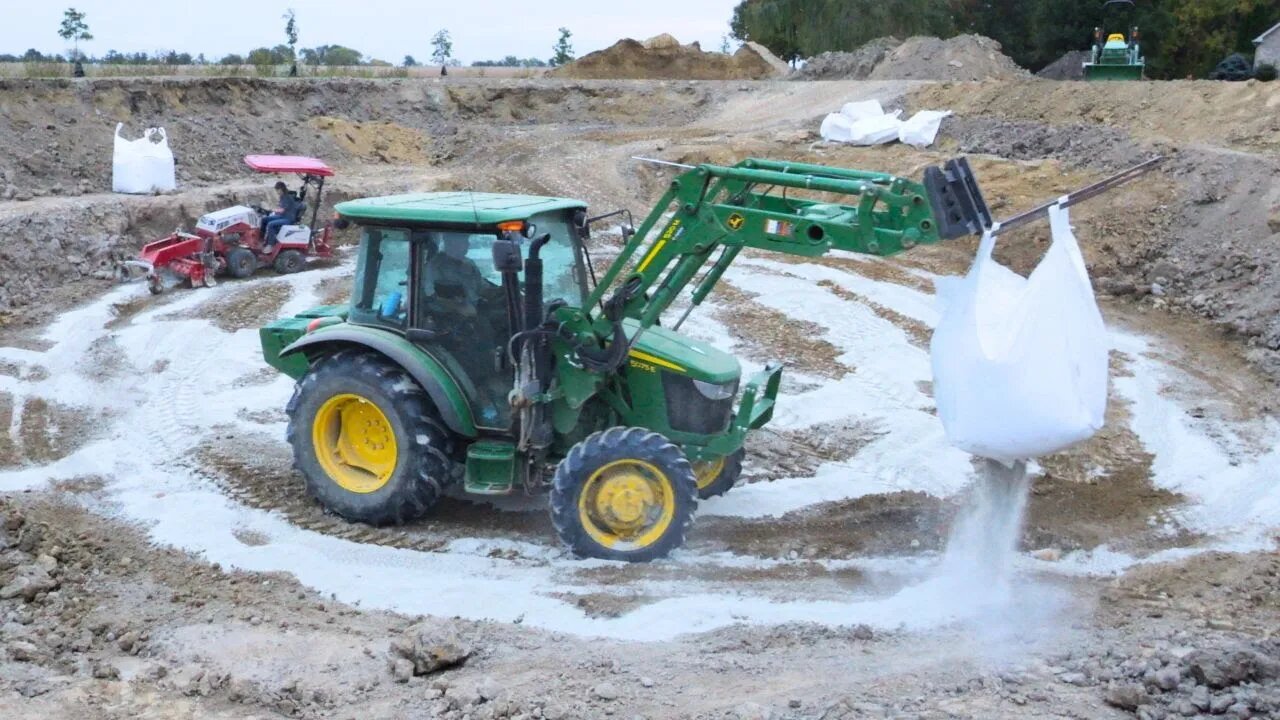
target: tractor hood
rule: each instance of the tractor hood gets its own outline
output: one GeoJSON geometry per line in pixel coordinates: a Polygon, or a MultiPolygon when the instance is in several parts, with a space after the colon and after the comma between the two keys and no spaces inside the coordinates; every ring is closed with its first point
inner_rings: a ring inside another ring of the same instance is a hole
{"type": "MultiPolygon", "coordinates": [[[[719,384],[729,383],[739,378],[741,374],[740,364],[734,356],[711,345],[688,337],[674,331],[655,326],[644,331],[633,343],[630,356],[633,361],[650,364],[666,370],[680,373],[701,381],[719,384]]],[[[638,320],[626,319],[624,325],[628,337],[634,338],[639,326],[638,320]]]]}

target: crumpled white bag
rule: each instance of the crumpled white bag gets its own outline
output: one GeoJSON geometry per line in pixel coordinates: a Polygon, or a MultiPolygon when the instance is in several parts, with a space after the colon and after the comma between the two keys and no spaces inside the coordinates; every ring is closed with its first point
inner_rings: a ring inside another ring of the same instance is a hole
{"type": "Polygon", "coordinates": [[[825,141],[846,143],[850,142],[852,121],[842,113],[830,113],[824,119],[820,127],[820,135],[825,141]]]}
{"type": "Polygon", "coordinates": [[[925,148],[931,146],[934,142],[940,129],[943,119],[954,114],[950,111],[941,111],[921,110],[900,125],[898,138],[901,142],[919,148],[925,148]]]}
{"type": "Polygon", "coordinates": [[[175,164],[173,155],[167,141],[167,135],[163,128],[148,128],[138,140],[128,140],[120,135],[124,123],[118,123],[114,136],[112,190],[117,193],[140,194],[171,191],[176,188],[175,164]]]}
{"type": "Polygon", "coordinates": [[[886,114],[881,104],[878,100],[873,99],[871,100],[850,102],[843,105],[839,113],[846,117],[851,121],[856,121],[874,117],[879,117],[886,114]]]}
{"type": "Polygon", "coordinates": [[[967,452],[1007,463],[1049,455],[1088,439],[1104,425],[1108,385],[1108,343],[1105,327],[1067,211],[1056,204],[1050,211],[1053,242],[1042,261],[1026,279],[996,262],[991,256],[996,239],[989,233],[983,238],[972,268],[963,278],[939,278],[936,290],[944,311],[930,343],[937,411],[951,444],[967,452]]]}
{"type": "Polygon", "coordinates": [[[867,117],[853,122],[850,127],[850,143],[862,146],[870,146],[884,144],[898,139],[901,122],[899,118],[901,111],[895,111],[890,114],[867,117]]]}
{"type": "Polygon", "coordinates": [[[827,114],[820,127],[820,136],[826,141],[868,146],[883,144],[897,140],[921,148],[928,147],[935,141],[943,119],[951,115],[951,111],[920,111],[904,122],[900,117],[901,110],[886,114],[878,100],[845,103],[840,112],[827,114]]]}

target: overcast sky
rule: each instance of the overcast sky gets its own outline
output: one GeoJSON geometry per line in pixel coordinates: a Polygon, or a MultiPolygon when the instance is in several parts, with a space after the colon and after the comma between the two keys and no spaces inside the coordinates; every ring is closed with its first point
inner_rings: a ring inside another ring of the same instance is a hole
{"type": "MultiPolygon", "coordinates": [[[[430,38],[443,27],[453,36],[453,55],[463,63],[512,55],[549,59],[561,25],[573,31],[572,43],[578,56],[609,46],[623,36],[642,40],[667,31],[684,43],[699,41],[705,51],[718,49],[737,0],[454,0],[450,2],[403,0],[155,0],[65,0],[84,13],[94,38],[81,49],[97,57],[112,49],[122,52],[169,50],[203,53],[210,59],[285,42],[282,15],[289,6],[296,10],[300,27],[299,48],[330,44],[346,45],[378,59],[399,63],[406,54],[425,62],[431,55],[430,38]]],[[[45,53],[64,53],[70,46],[56,35],[65,5],[56,1],[0,0],[0,53],[20,54],[33,47],[45,53]]]]}

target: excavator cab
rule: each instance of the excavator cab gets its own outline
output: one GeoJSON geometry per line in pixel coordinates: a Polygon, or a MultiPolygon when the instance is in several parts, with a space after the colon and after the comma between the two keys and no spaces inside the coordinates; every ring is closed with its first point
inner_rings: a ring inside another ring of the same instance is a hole
{"type": "MultiPolygon", "coordinates": [[[[1084,63],[1084,77],[1088,81],[1129,80],[1144,80],[1145,64],[1139,43],[1140,34],[1137,26],[1127,22],[1131,29],[1128,37],[1119,33],[1105,34],[1102,26],[1095,27],[1094,42],[1089,60],[1084,63]]],[[[1103,15],[1123,14],[1126,20],[1131,20],[1136,7],[1133,0],[1110,0],[1103,5],[1103,15]]]]}

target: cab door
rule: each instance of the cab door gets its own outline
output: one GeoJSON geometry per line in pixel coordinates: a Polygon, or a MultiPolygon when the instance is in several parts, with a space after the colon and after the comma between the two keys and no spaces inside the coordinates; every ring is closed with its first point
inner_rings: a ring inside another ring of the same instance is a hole
{"type": "Polygon", "coordinates": [[[462,231],[443,230],[414,232],[414,287],[416,291],[413,320],[415,342],[440,359],[453,373],[469,399],[477,426],[491,431],[510,432],[512,417],[508,396],[513,384],[513,369],[506,356],[506,349],[513,327],[500,277],[492,269],[492,247],[497,235],[462,231]]]}

